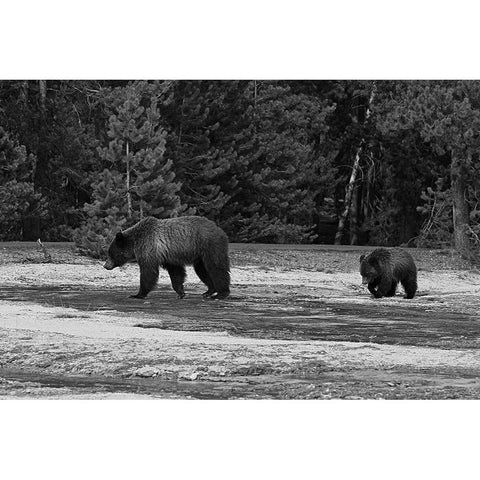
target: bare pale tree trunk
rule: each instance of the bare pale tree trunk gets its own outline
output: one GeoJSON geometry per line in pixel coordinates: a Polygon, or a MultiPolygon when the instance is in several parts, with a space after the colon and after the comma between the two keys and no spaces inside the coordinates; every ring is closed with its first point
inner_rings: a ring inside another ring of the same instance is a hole
{"type": "Polygon", "coordinates": [[[362,189],[363,193],[362,205],[363,211],[363,218],[368,220],[370,212],[371,190],[371,185],[373,181],[374,171],[374,165],[373,160],[367,170],[366,179],[364,183],[364,188],[362,189]]]}
{"type": "MultiPolygon", "coordinates": [[[[352,197],[356,179],[360,164],[360,160],[364,142],[364,140],[362,140],[356,152],[355,158],[353,163],[352,170],[349,182],[346,188],[344,205],[344,209],[340,217],[334,241],[335,245],[340,245],[342,238],[345,225],[350,209],[352,197]]],[[[371,107],[375,98],[376,88],[375,82],[373,82],[372,88],[366,113],[365,122],[367,122],[371,114],[371,107]]]]}
{"type": "Polygon", "coordinates": [[[127,140],[126,145],[126,184],[127,206],[127,217],[130,219],[132,216],[132,203],[130,187],[130,160],[129,143],[127,140]]]}
{"type": "Polygon", "coordinates": [[[182,102],[180,110],[180,123],[178,136],[177,141],[177,146],[181,144],[182,131],[183,123],[183,119],[184,107],[185,99],[183,96],[182,101],[182,102]]]}
{"type": "Polygon", "coordinates": [[[456,154],[452,152],[451,175],[452,196],[453,204],[454,245],[456,250],[465,258],[470,256],[469,219],[469,211],[466,199],[466,193],[465,170],[456,154]]]}
{"type": "Polygon", "coordinates": [[[358,227],[359,197],[359,193],[358,182],[356,182],[353,191],[351,203],[350,214],[350,245],[358,245],[358,227]]]}
{"type": "Polygon", "coordinates": [[[45,260],[45,262],[52,262],[52,258],[51,255],[46,248],[43,243],[42,244],[40,237],[39,239],[38,237],[37,242],[43,253],[45,260]]]}
{"type": "Polygon", "coordinates": [[[344,204],[344,210],[341,216],[340,216],[334,243],[340,246],[342,238],[345,225],[348,214],[349,213],[351,200],[355,183],[360,161],[360,154],[362,149],[361,145],[357,150],[351,173],[350,179],[346,189],[345,199],[344,204]]]}

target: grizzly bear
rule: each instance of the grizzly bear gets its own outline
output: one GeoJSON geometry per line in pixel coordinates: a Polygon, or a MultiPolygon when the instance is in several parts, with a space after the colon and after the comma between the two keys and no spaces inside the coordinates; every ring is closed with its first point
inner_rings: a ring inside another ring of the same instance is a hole
{"type": "Polygon", "coordinates": [[[405,298],[410,299],[414,297],[417,289],[417,269],[413,259],[410,254],[399,248],[390,249],[382,248],[378,248],[369,254],[360,256],[360,272],[362,276],[362,284],[368,284],[368,288],[375,298],[380,298],[384,296],[393,296],[395,295],[398,282],[400,281],[405,291],[405,298]]]}
{"type": "Polygon", "coordinates": [[[145,298],[157,283],[160,266],[168,271],[173,289],[181,299],[185,296],[184,285],[186,274],[185,265],[193,265],[195,272],[208,289],[202,296],[209,298],[224,299],[230,294],[230,281],[228,247],[228,238],[224,231],[213,222],[203,217],[193,216],[185,216],[169,219],[157,219],[153,217],[146,217],[130,228],[117,233],[108,250],[108,257],[104,267],[108,270],[124,265],[128,261],[136,258],[140,268],[140,290],[133,298],[145,298]]]}

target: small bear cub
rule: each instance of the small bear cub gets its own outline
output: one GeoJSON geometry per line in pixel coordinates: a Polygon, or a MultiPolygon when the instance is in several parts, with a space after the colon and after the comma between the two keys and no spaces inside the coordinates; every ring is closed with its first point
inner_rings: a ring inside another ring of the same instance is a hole
{"type": "Polygon", "coordinates": [[[405,291],[404,298],[411,299],[414,297],[417,290],[417,269],[414,261],[411,255],[403,250],[398,248],[389,249],[383,248],[378,248],[369,254],[360,256],[360,272],[362,276],[362,284],[367,284],[369,290],[375,298],[394,296],[399,282],[401,283],[405,291]]]}

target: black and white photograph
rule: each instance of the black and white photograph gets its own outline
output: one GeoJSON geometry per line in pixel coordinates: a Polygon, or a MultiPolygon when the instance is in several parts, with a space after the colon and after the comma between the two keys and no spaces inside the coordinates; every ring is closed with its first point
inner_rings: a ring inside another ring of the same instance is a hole
{"type": "Polygon", "coordinates": [[[480,249],[480,158],[480,81],[398,81],[162,80],[146,81],[6,80],[0,82],[2,232],[1,237],[1,346],[0,393],[1,397],[60,398],[325,399],[478,399],[480,395],[479,367],[480,249]]]}
{"type": "Polygon", "coordinates": [[[0,79],[0,443],[2,476],[9,479],[184,478],[234,479],[295,478],[470,478],[475,470],[480,371],[480,73],[476,60],[477,16],[463,0],[431,6],[410,0],[393,7],[377,0],[334,2],[192,1],[85,2],[70,6],[57,0],[25,1],[4,9],[0,79]]]}

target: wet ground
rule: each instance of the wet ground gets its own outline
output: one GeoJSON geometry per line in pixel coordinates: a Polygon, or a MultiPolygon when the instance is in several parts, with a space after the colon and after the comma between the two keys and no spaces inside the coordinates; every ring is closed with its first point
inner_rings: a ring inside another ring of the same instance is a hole
{"type": "MultiPolygon", "coordinates": [[[[240,296],[235,294],[225,301],[214,301],[203,299],[197,292],[182,300],[177,299],[168,284],[158,287],[146,301],[128,298],[132,292],[126,289],[80,289],[72,286],[54,287],[4,287],[0,294],[0,300],[31,302],[54,307],[74,308],[81,312],[103,311],[137,317],[139,321],[134,326],[138,328],[187,331],[224,332],[243,337],[290,340],[317,340],[365,342],[384,344],[440,347],[447,349],[469,348],[480,349],[480,317],[454,312],[432,312],[425,306],[410,306],[408,300],[394,304],[373,300],[367,304],[338,303],[335,298],[326,299],[306,297],[294,294],[289,297],[265,297],[250,295],[240,296]]],[[[361,299],[366,294],[358,294],[361,299]]]]}
{"type": "Polygon", "coordinates": [[[443,252],[419,251],[416,258],[420,271],[420,294],[412,301],[403,299],[400,293],[394,298],[375,300],[359,285],[357,266],[359,248],[307,247],[237,246],[233,247],[232,296],[224,301],[205,300],[201,296],[204,287],[190,274],[186,299],[178,300],[165,278],[161,277],[158,287],[146,300],[130,299],[138,281],[138,269],[134,264],[113,273],[102,270],[99,263],[72,254],[68,243],[56,248],[50,244],[51,251],[58,254],[56,263],[44,264],[30,250],[24,263],[17,246],[5,246],[0,279],[0,369],[0,396],[6,398],[119,398],[223,398],[480,398],[480,326],[478,292],[480,285],[478,272],[466,270],[463,265],[449,263],[452,257],[443,252]],[[442,263],[442,271],[431,268],[442,263]]]}

